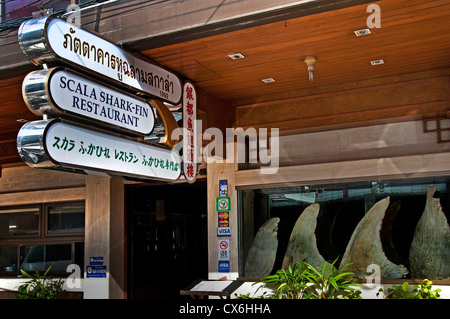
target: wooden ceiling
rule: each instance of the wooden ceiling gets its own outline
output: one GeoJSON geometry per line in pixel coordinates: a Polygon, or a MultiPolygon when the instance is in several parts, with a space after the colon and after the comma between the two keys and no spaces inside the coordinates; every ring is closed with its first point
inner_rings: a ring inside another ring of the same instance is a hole
{"type": "Polygon", "coordinates": [[[144,51],[145,55],[191,79],[200,87],[225,100],[233,100],[263,95],[268,95],[290,90],[297,90],[346,82],[350,82],[449,67],[450,63],[450,1],[387,0],[376,2],[381,10],[381,28],[372,28],[369,36],[355,37],[354,30],[367,28],[366,21],[370,14],[367,10],[367,4],[302,17],[192,41],[144,51]],[[304,59],[308,56],[314,56],[318,59],[314,66],[314,82],[309,82],[307,69],[304,59]],[[246,57],[241,60],[232,60],[227,56],[237,52],[241,53],[246,57]],[[383,59],[385,64],[372,67],[369,61],[383,59]],[[276,82],[265,84],[260,80],[272,77],[276,82]]]}
{"type": "MultiPolygon", "coordinates": [[[[194,81],[200,88],[222,99],[236,103],[260,96],[275,96],[283,92],[307,90],[328,86],[432,70],[450,68],[450,2],[446,0],[427,1],[419,0],[384,0],[376,2],[381,10],[381,28],[372,28],[370,35],[356,37],[353,31],[367,28],[366,20],[372,12],[367,12],[368,3],[332,11],[324,12],[185,42],[146,50],[141,52],[159,63],[194,81]],[[314,66],[314,82],[309,82],[305,56],[314,56],[318,59],[314,66]],[[233,60],[227,56],[238,52],[244,55],[245,59],[233,60]],[[372,66],[369,61],[383,59],[385,64],[372,66]],[[276,82],[262,83],[264,78],[273,78],[276,82]]],[[[21,126],[20,119],[31,120],[37,119],[26,107],[21,98],[21,84],[23,76],[0,81],[1,96],[0,109],[0,164],[18,160],[13,151],[15,135],[21,126]]]]}

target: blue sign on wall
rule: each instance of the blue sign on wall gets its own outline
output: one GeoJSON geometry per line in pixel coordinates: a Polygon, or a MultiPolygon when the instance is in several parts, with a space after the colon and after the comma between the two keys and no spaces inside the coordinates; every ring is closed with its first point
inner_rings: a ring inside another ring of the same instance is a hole
{"type": "Polygon", "coordinates": [[[228,195],[228,180],[219,180],[219,197],[227,197],[228,195]]]}
{"type": "Polygon", "coordinates": [[[217,236],[220,237],[230,237],[231,235],[231,231],[230,227],[218,227],[217,230],[217,236]]]}
{"type": "Polygon", "coordinates": [[[86,278],[106,278],[107,271],[106,270],[106,265],[96,266],[98,265],[90,265],[86,267],[86,278]]]}
{"type": "Polygon", "coordinates": [[[89,260],[89,264],[92,265],[103,265],[103,257],[90,257],[89,260]]]}
{"type": "Polygon", "coordinates": [[[224,272],[228,273],[230,270],[230,262],[227,260],[219,260],[218,263],[218,272],[224,272]]]}

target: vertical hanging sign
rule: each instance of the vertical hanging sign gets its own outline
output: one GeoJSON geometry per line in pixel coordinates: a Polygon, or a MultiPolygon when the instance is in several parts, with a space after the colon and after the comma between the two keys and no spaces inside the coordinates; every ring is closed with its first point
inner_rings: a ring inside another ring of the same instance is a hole
{"type": "Polygon", "coordinates": [[[182,98],[183,104],[183,169],[184,175],[188,182],[194,182],[197,176],[198,150],[198,135],[196,122],[197,110],[197,97],[195,87],[192,82],[186,81],[183,87],[183,96],[182,98]]]}

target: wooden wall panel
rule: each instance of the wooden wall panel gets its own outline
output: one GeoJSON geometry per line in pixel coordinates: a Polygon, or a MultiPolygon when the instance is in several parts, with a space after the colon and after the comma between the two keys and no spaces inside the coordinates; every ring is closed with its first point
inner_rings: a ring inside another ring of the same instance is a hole
{"type": "Polygon", "coordinates": [[[125,224],[124,201],[124,186],[123,179],[119,178],[113,178],[88,175],[86,185],[86,218],[85,241],[85,265],[89,265],[89,258],[94,256],[103,257],[103,261],[109,274],[106,278],[90,278],[86,282],[84,295],[86,299],[123,299],[126,288],[125,285],[125,261],[126,257],[125,246],[125,224]]]}
{"type": "Polygon", "coordinates": [[[220,163],[212,162],[207,164],[208,175],[207,184],[208,210],[208,275],[209,279],[218,279],[224,276],[230,276],[226,279],[236,279],[238,272],[238,214],[237,193],[235,189],[235,172],[237,168],[235,163],[220,163]],[[230,273],[218,273],[218,241],[221,237],[217,237],[217,220],[216,199],[219,195],[219,180],[228,179],[228,192],[230,199],[230,207],[229,218],[231,233],[229,240],[230,248],[229,247],[230,257],[230,273]]]}
{"type": "Polygon", "coordinates": [[[77,187],[75,188],[70,188],[53,190],[31,191],[26,192],[12,193],[0,194],[0,206],[11,206],[26,205],[48,203],[52,203],[68,201],[83,201],[85,198],[85,187],[77,187]]]}
{"type": "Polygon", "coordinates": [[[435,132],[429,133],[424,133],[422,120],[409,122],[394,123],[320,132],[280,136],[279,141],[279,156],[280,166],[303,165],[307,164],[333,162],[389,157],[450,152],[450,143],[437,143],[435,132]]]}
{"type": "Polygon", "coordinates": [[[64,172],[60,171],[39,169],[33,168],[25,165],[16,167],[2,168],[0,180],[0,194],[4,193],[50,189],[77,187],[84,187],[85,185],[86,175],[64,172]]]}
{"type": "Polygon", "coordinates": [[[244,127],[255,126],[278,127],[282,130],[307,129],[314,128],[318,130],[323,127],[364,123],[381,121],[385,123],[394,118],[409,119],[415,119],[431,115],[443,115],[450,108],[449,93],[449,76],[439,77],[356,89],[308,96],[296,97],[236,106],[236,126],[244,127]]]}
{"type": "Polygon", "coordinates": [[[389,179],[422,177],[431,176],[442,176],[450,174],[450,153],[440,153],[438,154],[430,154],[381,158],[341,162],[317,164],[301,165],[286,167],[280,167],[277,174],[260,174],[258,170],[246,170],[236,172],[236,188],[241,189],[295,186],[355,181],[362,181],[382,179],[389,179]]]}

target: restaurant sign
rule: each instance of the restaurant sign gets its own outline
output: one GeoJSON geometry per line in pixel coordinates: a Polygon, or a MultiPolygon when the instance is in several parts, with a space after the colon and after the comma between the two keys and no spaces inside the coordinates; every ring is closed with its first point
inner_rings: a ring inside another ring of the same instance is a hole
{"type": "Polygon", "coordinates": [[[181,101],[182,93],[182,84],[177,74],[152,62],[138,57],[132,53],[125,50],[100,36],[53,16],[27,20],[22,23],[18,31],[18,42],[23,52],[34,65],[41,65],[56,62],[62,62],[88,72],[125,87],[138,93],[142,93],[148,96],[157,98],[170,103],[177,104],[181,101]]]}
{"type": "Polygon", "coordinates": [[[35,121],[24,124],[18,133],[17,142],[17,147],[22,160],[32,167],[61,169],[66,168],[88,172],[92,170],[106,173],[139,178],[147,178],[167,180],[175,180],[179,178],[181,170],[181,163],[180,156],[172,150],[138,142],[130,139],[101,132],[53,119],[49,120],[35,121]]]}
{"type": "Polygon", "coordinates": [[[197,119],[197,98],[195,86],[190,81],[186,81],[183,87],[182,111],[183,121],[183,170],[185,178],[189,182],[194,182],[197,176],[198,150],[198,131],[196,117],[197,119]]]}
{"type": "Polygon", "coordinates": [[[45,114],[54,117],[83,119],[93,121],[109,128],[144,136],[152,132],[155,120],[153,110],[150,104],[145,100],[87,78],[79,73],[63,68],[53,68],[30,72],[25,78],[22,87],[23,98],[29,109],[36,115],[41,116],[45,114]]]}

